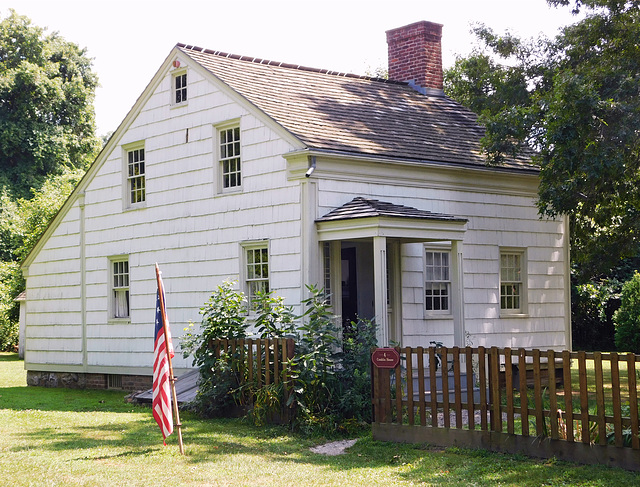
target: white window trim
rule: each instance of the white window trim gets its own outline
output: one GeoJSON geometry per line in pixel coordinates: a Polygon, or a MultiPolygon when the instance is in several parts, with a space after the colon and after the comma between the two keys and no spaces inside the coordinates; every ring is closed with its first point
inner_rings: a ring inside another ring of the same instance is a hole
{"type": "Polygon", "coordinates": [[[454,306],[458,304],[454,302],[453,298],[452,253],[450,244],[430,243],[422,247],[422,307],[425,319],[453,319],[453,314],[454,306]],[[426,252],[436,252],[448,254],[448,261],[449,277],[448,281],[441,281],[448,283],[448,310],[426,310],[426,291],[427,275],[426,268],[427,264],[426,259],[426,252]]]}
{"type": "Polygon", "coordinates": [[[260,240],[241,242],[241,282],[242,290],[247,298],[247,305],[250,315],[255,314],[252,306],[250,288],[248,276],[248,258],[247,254],[249,250],[267,249],[267,253],[268,275],[266,281],[269,290],[272,290],[271,282],[272,268],[272,257],[270,249],[270,241],[265,239],[264,240],[260,240]]]}
{"type": "Polygon", "coordinates": [[[171,72],[170,107],[175,108],[187,106],[191,97],[190,82],[190,74],[186,67],[184,68],[178,68],[171,72]],[[187,82],[186,87],[187,99],[179,102],[176,101],[176,79],[183,75],[187,75],[186,82],[187,82]]]}
{"type": "Polygon", "coordinates": [[[526,248],[510,247],[500,247],[498,261],[498,288],[497,293],[498,301],[498,305],[501,317],[528,317],[528,257],[526,248]],[[516,309],[503,309],[501,300],[502,274],[502,265],[501,263],[503,254],[515,254],[520,256],[521,276],[520,303],[520,307],[516,309]]]}
{"type": "Polygon", "coordinates": [[[240,122],[240,119],[234,119],[214,126],[215,137],[214,142],[214,153],[216,158],[214,175],[216,183],[216,190],[218,194],[223,194],[241,192],[244,184],[244,163],[243,154],[244,150],[243,143],[243,134],[240,122]],[[225,130],[231,129],[234,128],[240,128],[240,172],[241,184],[236,186],[225,188],[223,182],[223,162],[221,159],[221,154],[220,133],[225,130]]]}
{"type": "Polygon", "coordinates": [[[132,210],[146,207],[148,192],[148,176],[148,156],[147,158],[148,153],[144,141],[136,141],[122,146],[122,164],[123,186],[123,208],[126,210],[132,210]],[[145,188],[145,199],[141,202],[131,203],[131,194],[130,181],[128,175],[129,166],[128,165],[128,156],[129,152],[140,149],[144,149],[144,164],[145,170],[144,174],[145,188]]]}
{"type": "Polygon", "coordinates": [[[108,318],[108,323],[118,323],[122,324],[131,322],[131,312],[132,308],[131,303],[131,273],[130,260],[128,255],[120,255],[116,256],[112,256],[108,258],[108,290],[107,294],[108,298],[107,308],[108,318]],[[127,289],[129,292],[129,315],[126,317],[115,317],[115,311],[114,292],[115,288],[114,275],[114,270],[113,268],[114,264],[120,262],[128,262],[128,284],[127,289]]]}

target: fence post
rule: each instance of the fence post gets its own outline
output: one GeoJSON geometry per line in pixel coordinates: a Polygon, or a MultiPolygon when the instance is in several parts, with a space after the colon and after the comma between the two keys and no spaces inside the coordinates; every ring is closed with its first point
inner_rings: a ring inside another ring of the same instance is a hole
{"type": "Polygon", "coordinates": [[[619,365],[618,356],[617,352],[611,352],[611,366],[612,388],[612,397],[614,416],[614,422],[615,444],[618,447],[623,447],[621,407],[620,388],[619,365]]]}
{"type": "Polygon", "coordinates": [[[562,351],[563,367],[563,372],[564,382],[563,386],[565,410],[565,429],[567,441],[574,442],[573,413],[571,365],[571,352],[567,350],[562,351]]]}
{"type": "Polygon", "coordinates": [[[490,423],[492,431],[501,432],[502,430],[501,399],[500,394],[499,371],[499,351],[497,347],[493,346],[490,350],[489,359],[489,363],[490,400],[490,423]]]}
{"type": "Polygon", "coordinates": [[[578,358],[579,379],[580,395],[580,411],[582,435],[582,442],[586,444],[590,444],[589,423],[588,398],[588,386],[586,368],[586,353],[583,351],[578,351],[578,358]]]}
{"type": "Polygon", "coordinates": [[[633,353],[627,353],[627,371],[628,379],[629,397],[630,413],[632,437],[632,448],[635,450],[640,449],[639,427],[638,406],[636,379],[636,355],[633,353]]]}
{"type": "Polygon", "coordinates": [[[552,350],[548,350],[547,353],[549,367],[548,371],[549,381],[549,397],[550,409],[549,414],[551,438],[554,439],[558,439],[558,414],[557,399],[555,367],[555,352],[552,350]]]}
{"type": "Polygon", "coordinates": [[[467,400],[468,422],[468,426],[469,430],[475,430],[475,417],[474,394],[473,358],[473,352],[472,348],[467,346],[465,349],[467,381],[466,383],[467,387],[467,400]]]}
{"type": "Polygon", "coordinates": [[[480,400],[481,422],[481,430],[485,431],[488,429],[487,418],[488,406],[487,399],[487,388],[489,384],[487,380],[487,360],[485,347],[479,345],[478,349],[479,378],[480,390],[480,400]]]}
{"type": "Polygon", "coordinates": [[[607,442],[606,435],[605,399],[604,392],[602,358],[601,352],[594,352],[594,365],[595,375],[596,397],[596,405],[597,409],[596,411],[598,427],[599,443],[605,446],[607,442]]]}

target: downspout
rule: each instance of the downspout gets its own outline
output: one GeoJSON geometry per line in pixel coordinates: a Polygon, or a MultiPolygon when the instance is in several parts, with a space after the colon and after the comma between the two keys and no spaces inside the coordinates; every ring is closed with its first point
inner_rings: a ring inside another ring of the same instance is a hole
{"type": "Polygon", "coordinates": [[[318,259],[317,240],[313,238],[316,212],[317,202],[316,183],[308,180],[315,170],[316,166],[316,157],[311,155],[308,159],[308,169],[305,175],[305,179],[301,183],[301,269],[302,286],[300,290],[301,294],[301,302],[307,299],[306,290],[307,285],[318,284],[315,282],[315,270],[318,264],[318,259]]]}
{"type": "Polygon", "coordinates": [[[305,174],[305,177],[309,178],[312,175],[316,168],[316,156],[311,156],[309,159],[309,168],[305,174]]]}

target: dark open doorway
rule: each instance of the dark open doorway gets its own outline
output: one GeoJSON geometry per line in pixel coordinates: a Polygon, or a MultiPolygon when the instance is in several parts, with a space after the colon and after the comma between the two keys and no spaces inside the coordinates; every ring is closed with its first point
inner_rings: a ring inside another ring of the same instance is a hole
{"type": "Polygon", "coordinates": [[[345,337],[350,335],[351,331],[351,321],[357,320],[358,310],[358,303],[357,268],[356,251],[355,247],[341,248],[341,259],[342,299],[342,318],[343,334],[345,337]]]}

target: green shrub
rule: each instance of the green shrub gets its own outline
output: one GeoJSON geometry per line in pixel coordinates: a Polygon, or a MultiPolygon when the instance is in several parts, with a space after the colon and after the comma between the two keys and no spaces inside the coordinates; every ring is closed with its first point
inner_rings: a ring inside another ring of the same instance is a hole
{"type": "Polygon", "coordinates": [[[19,304],[14,300],[24,287],[24,282],[18,264],[14,262],[0,262],[0,351],[13,351],[18,344],[19,333],[18,329],[19,313],[19,304]]]}
{"type": "Polygon", "coordinates": [[[296,335],[295,318],[292,307],[285,306],[283,298],[276,295],[272,292],[257,291],[253,301],[256,316],[254,324],[257,332],[261,339],[272,339],[292,337],[296,335]]]}
{"type": "Polygon", "coordinates": [[[246,312],[247,314],[246,298],[243,293],[233,288],[233,282],[225,281],[216,289],[200,312],[203,316],[199,332],[193,332],[193,322],[187,329],[182,341],[182,348],[185,357],[193,356],[193,365],[200,369],[200,374],[198,394],[191,407],[205,417],[228,415],[233,406],[246,406],[244,386],[246,382],[243,369],[240,365],[239,350],[235,354],[223,353],[217,354],[211,346],[212,341],[218,339],[241,339],[247,336],[246,312]]]}
{"type": "Polygon", "coordinates": [[[622,287],[620,308],[615,313],[613,317],[616,329],[615,334],[615,343],[619,351],[624,351],[640,353],[640,274],[636,271],[631,279],[625,283],[622,287]]]}
{"type": "MultiPolygon", "coordinates": [[[[214,339],[241,339],[247,337],[247,311],[245,295],[233,289],[231,283],[225,282],[216,290],[201,311],[203,318],[200,331],[196,333],[189,329],[183,341],[184,357],[193,356],[193,365],[200,367],[201,376],[197,398],[192,407],[200,414],[208,417],[228,415],[233,405],[252,407],[248,412],[254,423],[261,425],[279,417],[286,406],[291,420],[291,426],[308,434],[352,433],[371,420],[370,378],[370,349],[376,345],[374,322],[366,320],[351,323],[351,332],[341,342],[325,292],[313,286],[307,287],[311,297],[302,302],[305,310],[302,316],[294,316],[292,308],[285,306],[282,298],[269,293],[257,293],[254,302],[256,330],[261,338],[295,337],[295,354],[288,364],[288,373],[279,384],[271,384],[259,387],[256,382],[249,382],[247,372],[240,364],[240,347],[234,352],[217,355],[210,345],[214,339]],[[283,403],[285,385],[290,392],[288,404],[283,403]],[[296,329],[295,320],[301,320],[300,324],[296,329]]],[[[262,357],[255,363],[265,363],[262,357]]]]}

